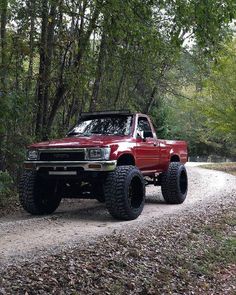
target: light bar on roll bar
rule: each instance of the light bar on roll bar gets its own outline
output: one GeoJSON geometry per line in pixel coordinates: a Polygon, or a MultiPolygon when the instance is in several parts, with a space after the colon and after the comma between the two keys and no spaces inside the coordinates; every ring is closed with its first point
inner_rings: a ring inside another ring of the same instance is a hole
{"type": "Polygon", "coordinates": [[[91,112],[82,112],[79,114],[79,118],[90,117],[97,116],[114,115],[131,115],[131,112],[128,110],[117,110],[114,111],[110,110],[112,111],[107,111],[91,112]]]}

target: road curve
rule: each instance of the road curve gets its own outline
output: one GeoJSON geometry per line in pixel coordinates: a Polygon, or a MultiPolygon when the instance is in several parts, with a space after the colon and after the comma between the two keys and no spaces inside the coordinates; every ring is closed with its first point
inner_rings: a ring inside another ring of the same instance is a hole
{"type": "Polygon", "coordinates": [[[37,217],[33,217],[26,213],[22,212],[4,218],[0,218],[0,268],[9,263],[26,259],[30,259],[46,253],[54,253],[68,247],[73,247],[82,242],[93,241],[100,236],[106,235],[114,231],[132,230],[136,227],[147,225],[154,219],[159,219],[161,223],[165,218],[174,214],[186,214],[187,211],[198,210],[206,210],[213,204],[217,202],[224,206],[224,203],[229,201],[236,206],[236,177],[225,173],[196,167],[187,167],[189,180],[189,189],[187,198],[183,205],[168,205],[164,203],[161,194],[160,188],[151,186],[147,187],[147,198],[144,210],[142,214],[137,220],[125,222],[119,222],[113,219],[108,213],[104,204],[100,204],[95,200],[76,200],[63,202],[55,213],[51,216],[37,217]]]}

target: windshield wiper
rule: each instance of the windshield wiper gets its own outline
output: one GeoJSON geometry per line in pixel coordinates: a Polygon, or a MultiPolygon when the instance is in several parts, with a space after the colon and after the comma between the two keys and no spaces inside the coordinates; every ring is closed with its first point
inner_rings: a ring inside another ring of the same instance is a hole
{"type": "Polygon", "coordinates": [[[74,136],[78,134],[79,133],[73,132],[69,133],[67,133],[67,137],[74,136]]]}
{"type": "Polygon", "coordinates": [[[67,136],[67,137],[76,136],[84,136],[84,134],[82,133],[74,132],[70,132],[72,133],[68,133],[67,136]]]}

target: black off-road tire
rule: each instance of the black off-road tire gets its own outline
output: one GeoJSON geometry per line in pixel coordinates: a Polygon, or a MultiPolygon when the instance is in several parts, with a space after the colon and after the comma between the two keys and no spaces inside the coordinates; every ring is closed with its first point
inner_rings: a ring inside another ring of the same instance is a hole
{"type": "Polygon", "coordinates": [[[50,182],[46,180],[39,178],[36,171],[24,171],[20,181],[19,188],[19,199],[22,206],[27,212],[33,215],[39,215],[50,214],[54,212],[58,207],[61,201],[61,197],[55,188],[57,187],[55,182],[51,181],[50,182]]]}
{"type": "Polygon", "coordinates": [[[143,209],[145,201],[145,183],[142,175],[139,169],[133,166],[118,166],[115,171],[109,173],[105,181],[104,187],[106,206],[110,214],[115,218],[121,220],[132,220],[137,218],[141,213],[143,209]]]}
{"type": "Polygon", "coordinates": [[[186,198],[188,187],[187,171],[184,165],[178,162],[171,162],[167,171],[162,174],[161,181],[161,190],[165,201],[170,204],[179,204],[183,203],[186,198]]]}

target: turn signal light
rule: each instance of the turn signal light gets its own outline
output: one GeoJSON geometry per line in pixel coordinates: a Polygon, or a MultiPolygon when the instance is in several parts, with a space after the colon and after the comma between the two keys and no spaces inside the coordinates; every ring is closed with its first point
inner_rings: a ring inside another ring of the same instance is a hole
{"type": "Polygon", "coordinates": [[[101,165],[99,164],[89,164],[88,167],[92,169],[100,169],[101,167],[101,165]]]}

